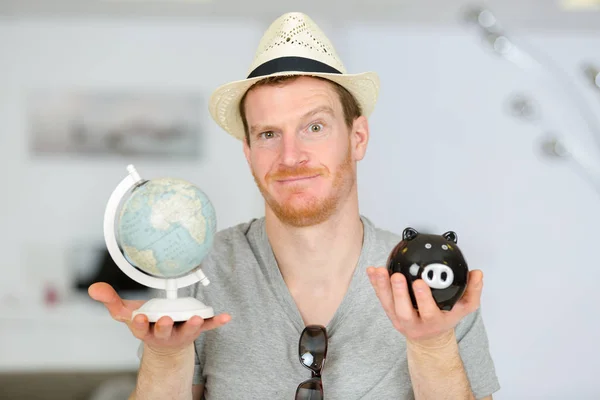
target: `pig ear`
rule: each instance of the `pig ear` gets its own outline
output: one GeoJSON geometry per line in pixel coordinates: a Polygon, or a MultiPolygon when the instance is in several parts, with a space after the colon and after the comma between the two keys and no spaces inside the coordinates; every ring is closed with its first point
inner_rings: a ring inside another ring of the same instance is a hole
{"type": "Polygon", "coordinates": [[[457,235],[456,233],[452,231],[448,231],[442,235],[446,240],[451,241],[455,243],[457,243],[457,235]]]}
{"type": "Polygon", "coordinates": [[[403,239],[406,240],[411,240],[415,238],[418,234],[418,232],[413,228],[407,227],[409,228],[404,229],[403,234],[403,239]]]}

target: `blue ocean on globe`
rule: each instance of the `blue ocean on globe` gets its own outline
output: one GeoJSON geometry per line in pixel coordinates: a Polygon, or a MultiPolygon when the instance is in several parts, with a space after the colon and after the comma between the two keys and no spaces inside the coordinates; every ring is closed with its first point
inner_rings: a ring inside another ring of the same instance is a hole
{"type": "Polygon", "coordinates": [[[117,222],[117,240],[125,256],[133,266],[152,276],[163,278],[176,278],[186,275],[198,267],[211,248],[216,230],[216,217],[214,208],[207,195],[194,185],[183,180],[172,178],[161,178],[148,181],[133,190],[123,203],[117,222]]]}

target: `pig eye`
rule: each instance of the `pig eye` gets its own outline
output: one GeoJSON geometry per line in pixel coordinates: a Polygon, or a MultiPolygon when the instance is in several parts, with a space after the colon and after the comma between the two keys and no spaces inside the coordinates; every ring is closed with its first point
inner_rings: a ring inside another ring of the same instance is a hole
{"type": "Polygon", "coordinates": [[[429,243],[427,243],[426,245],[425,243],[425,248],[429,249],[433,246],[429,243]]]}
{"type": "Polygon", "coordinates": [[[443,250],[448,250],[448,246],[444,244],[441,246],[443,250]]]}
{"type": "Polygon", "coordinates": [[[417,276],[420,268],[419,265],[416,264],[412,264],[409,270],[410,274],[413,276],[417,276]]]}

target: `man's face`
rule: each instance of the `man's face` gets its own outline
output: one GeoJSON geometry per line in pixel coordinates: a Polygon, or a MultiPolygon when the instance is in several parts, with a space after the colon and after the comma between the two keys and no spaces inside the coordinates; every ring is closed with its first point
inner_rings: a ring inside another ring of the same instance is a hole
{"type": "Polygon", "coordinates": [[[275,86],[260,86],[253,89],[247,94],[245,108],[251,146],[244,144],[244,151],[255,180],[270,210],[284,223],[294,226],[309,226],[323,222],[333,214],[337,209],[355,190],[356,174],[355,161],[363,157],[366,146],[366,120],[362,117],[355,122],[355,128],[349,130],[345,122],[341,103],[337,92],[328,82],[308,77],[303,77],[275,86]]]}

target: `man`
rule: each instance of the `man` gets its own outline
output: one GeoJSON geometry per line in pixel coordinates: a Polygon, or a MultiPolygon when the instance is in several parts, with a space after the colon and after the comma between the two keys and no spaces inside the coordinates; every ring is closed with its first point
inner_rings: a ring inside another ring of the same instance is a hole
{"type": "Polygon", "coordinates": [[[479,308],[482,285],[482,271],[471,271],[466,293],[450,312],[441,312],[436,305],[427,286],[421,279],[413,283],[420,311],[413,309],[404,277],[396,273],[390,278],[384,264],[400,237],[377,228],[358,211],[356,164],[364,157],[370,133],[367,118],[375,105],[379,83],[375,73],[348,75],[330,42],[309,17],[300,13],[288,13],[277,19],[263,36],[247,79],[222,86],[211,96],[210,113],[225,131],[242,141],[244,154],[265,202],[265,216],[219,232],[202,268],[212,282],[208,287],[192,286],[187,293],[226,313],[205,321],[196,316],[178,327],[166,316],[151,327],[142,314],[131,321],[131,311],[141,306],[140,302],[122,301],[106,283],[90,286],[90,296],[106,305],[114,319],[125,322],[144,345],[135,399],[294,399],[320,398],[321,389],[325,399],[489,399],[499,388],[479,308]],[[298,342],[306,325],[316,326],[309,329],[298,342]],[[313,380],[307,366],[313,366],[313,380]]]}

